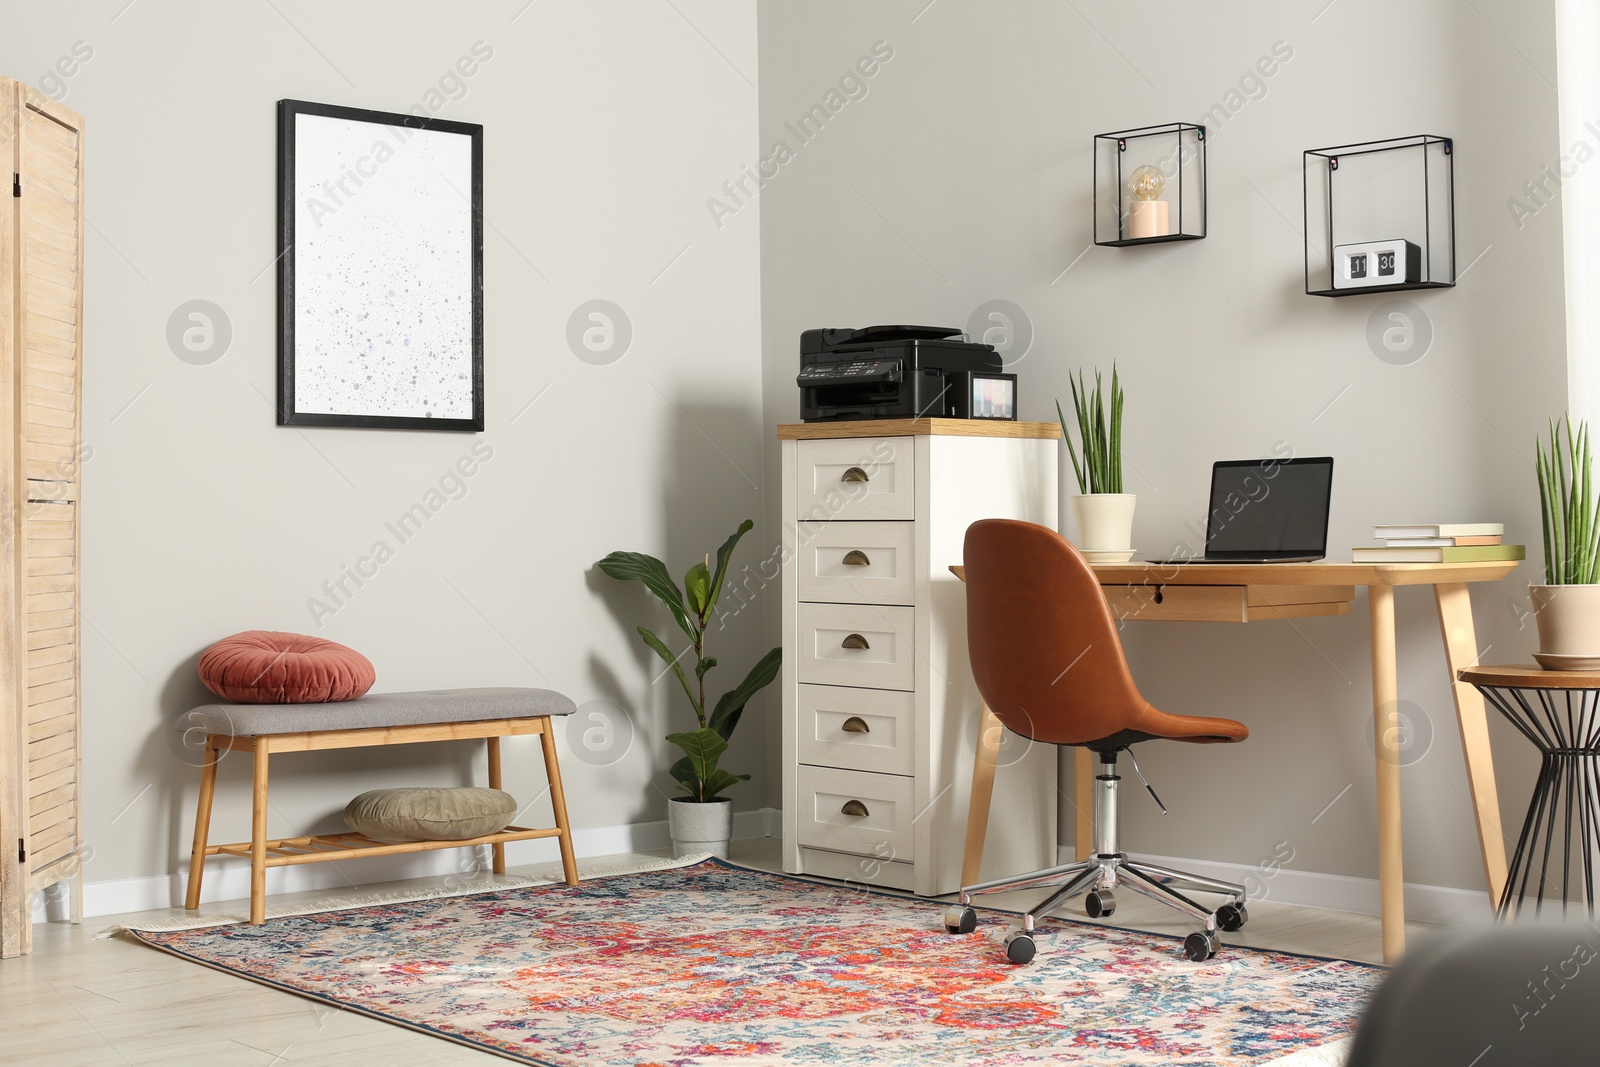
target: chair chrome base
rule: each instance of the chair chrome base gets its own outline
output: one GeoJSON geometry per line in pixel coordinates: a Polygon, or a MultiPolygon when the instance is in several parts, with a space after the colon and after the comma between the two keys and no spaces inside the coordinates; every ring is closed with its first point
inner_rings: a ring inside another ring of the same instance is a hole
{"type": "Polygon", "coordinates": [[[969,906],[976,895],[1041,887],[1057,887],[1054,892],[1022,917],[1022,923],[1006,939],[1009,958],[1020,964],[1032,959],[1036,922],[1079,896],[1085,896],[1086,913],[1095,918],[1112,915],[1116,907],[1115,890],[1121,886],[1189,915],[1203,926],[1203,933],[1192,934],[1185,942],[1185,954],[1197,962],[1210,958],[1220,947],[1217,930],[1238,930],[1248,918],[1244,886],[1128,859],[1118,848],[1118,828],[1116,752],[1101,753],[1094,798],[1095,855],[1085,860],[962,888],[958,903],[946,909],[946,928],[952,933],[967,933],[975,929],[976,919],[969,906]],[[1212,911],[1187,896],[1185,892],[1205,892],[1228,896],[1231,900],[1212,911]]]}

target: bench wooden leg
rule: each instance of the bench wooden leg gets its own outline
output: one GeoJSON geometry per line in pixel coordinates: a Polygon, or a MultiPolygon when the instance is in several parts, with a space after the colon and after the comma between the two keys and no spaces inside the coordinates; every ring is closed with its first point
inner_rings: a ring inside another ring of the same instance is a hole
{"type": "Polygon", "coordinates": [[[205,748],[205,757],[197,805],[193,848],[191,858],[185,907],[191,910],[199,907],[218,761],[220,754],[214,738],[208,736],[205,748]]]}
{"type": "MultiPolygon", "coordinates": [[[[486,739],[487,749],[488,777],[489,788],[498,790],[502,788],[501,746],[499,737],[490,737],[486,739]]],[[[495,875],[504,875],[506,870],[504,843],[496,843],[491,846],[492,856],[492,870],[495,875]]]]}
{"type": "Polygon", "coordinates": [[[565,880],[568,885],[575,886],[579,884],[578,872],[553,735],[552,721],[547,716],[543,721],[541,741],[556,826],[560,832],[558,838],[565,880]]]}
{"type": "Polygon", "coordinates": [[[259,925],[265,921],[266,847],[267,835],[269,747],[266,738],[258,738],[254,744],[251,867],[250,924],[259,925]]]}

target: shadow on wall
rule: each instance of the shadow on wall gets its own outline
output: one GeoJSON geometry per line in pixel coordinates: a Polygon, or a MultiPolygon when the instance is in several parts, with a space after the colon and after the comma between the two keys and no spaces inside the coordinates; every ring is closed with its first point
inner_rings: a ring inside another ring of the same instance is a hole
{"type": "MultiPolygon", "coordinates": [[[[596,560],[611,550],[644,551],[660,558],[681,590],[684,572],[708,553],[714,553],[743,520],[762,516],[760,413],[750,406],[690,404],[672,400],[675,411],[664,448],[654,452],[661,492],[659,511],[665,524],[656,538],[643,529],[613,538],[619,543],[596,546],[596,560]]],[[[649,783],[628,821],[664,820],[666,799],[683,792],[667,771],[678,751],[663,740],[667,733],[695,728],[691,705],[671,671],[643,643],[634,629],[641,624],[656,634],[675,652],[689,651],[689,641],[666,609],[637,582],[617,582],[591,566],[585,577],[588,588],[603,599],[631,656],[627,663],[589,659],[590,686],[605,700],[614,702],[632,726],[634,742],[652,755],[649,783]]],[[[776,549],[778,532],[757,527],[744,536],[734,555],[718,614],[723,620],[709,625],[705,645],[721,664],[706,674],[707,705],[738,684],[766,648],[760,614],[751,597],[778,594],[775,582],[767,592],[751,586],[740,599],[732,594],[733,578],[776,549]]],[[[765,730],[741,727],[723,764],[733,772],[759,775],[764,765],[765,730]]],[[[729,790],[737,810],[756,808],[764,803],[764,784],[755,780],[729,790]]],[[[763,692],[747,708],[745,722],[763,720],[768,713],[763,692]]]]}

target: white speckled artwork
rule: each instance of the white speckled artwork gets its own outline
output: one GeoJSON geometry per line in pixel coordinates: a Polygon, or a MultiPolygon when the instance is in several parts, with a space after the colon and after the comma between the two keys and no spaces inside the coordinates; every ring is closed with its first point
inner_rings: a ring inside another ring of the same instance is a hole
{"type": "Polygon", "coordinates": [[[474,417],[474,349],[473,158],[471,137],[456,133],[302,113],[294,115],[293,410],[295,414],[467,420],[474,417]]]}

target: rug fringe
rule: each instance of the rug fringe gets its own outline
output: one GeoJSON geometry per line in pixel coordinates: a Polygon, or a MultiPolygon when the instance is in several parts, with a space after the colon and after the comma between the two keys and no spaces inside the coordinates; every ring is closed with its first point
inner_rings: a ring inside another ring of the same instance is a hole
{"type": "MultiPolygon", "coordinates": [[[[555,879],[511,875],[498,877],[496,881],[458,887],[440,886],[427,889],[397,890],[351,898],[342,897],[332,902],[315,903],[267,910],[267,920],[393,904],[475,895],[512,889],[561,884],[555,879]]],[[[246,912],[241,914],[223,913],[204,916],[192,916],[113,925],[95,935],[93,940],[106,940],[123,933],[142,932],[170,932],[249,923],[249,916],[246,912]]],[[[606,865],[587,869],[580,867],[580,882],[692,866],[710,857],[712,853],[698,853],[682,858],[669,858],[651,862],[606,865]]]]}
{"type": "Polygon", "coordinates": [[[1311,1048],[1299,1050],[1283,1057],[1264,1062],[1263,1067],[1344,1067],[1348,1060],[1353,1042],[1353,1038],[1342,1038],[1335,1041],[1311,1048]]]}

